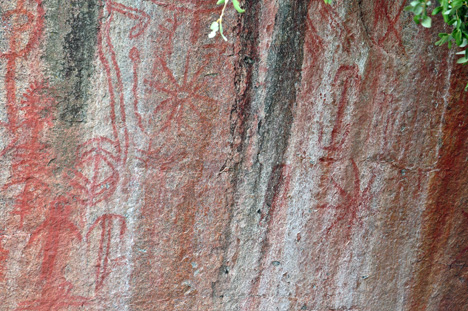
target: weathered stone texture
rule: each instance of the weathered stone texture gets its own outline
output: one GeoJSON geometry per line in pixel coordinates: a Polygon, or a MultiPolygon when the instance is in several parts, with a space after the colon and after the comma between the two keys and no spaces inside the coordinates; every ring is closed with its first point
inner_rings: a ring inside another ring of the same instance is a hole
{"type": "Polygon", "coordinates": [[[0,0],[0,99],[0,310],[58,310],[316,310],[382,311],[391,310],[468,310],[468,93],[462,92],[468,76],[466,68],[455,64],[455,52],[432,46],[442,23],[429,30],[414,25],[411,16],[403,11],[406,1],[369,0],[337,1],[330,7],[321,0],[243,1],[247,12],[241,16],[229,9],[223,25],[230,42],[208,38],[209,26],[221,13],[214,0],[0,0]]]}

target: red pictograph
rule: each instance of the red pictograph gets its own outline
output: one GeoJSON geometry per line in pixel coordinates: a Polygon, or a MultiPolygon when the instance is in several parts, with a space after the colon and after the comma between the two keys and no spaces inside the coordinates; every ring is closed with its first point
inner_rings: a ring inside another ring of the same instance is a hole
{"type": "MultiPolygon", "coordinates": [[[[345,124],[346,109],[353,105],[356,100],[359,93],[361,83],[361,79],[356,65],[352,66],[343,65],[339,68],[333,80],[332,88],[336,90],[332,96],[333,98],[333,106],[337,107],[334,125],[332,130],[329,145],[322,148],[328,151],[328,159],[332,160],[336,158],[344,147],[350,132],[351,124],[345,124]]],[[[319,143],[322,143],[323,135],[323,131],[321,131],[319,137],[319,143]]]]}
{"type": "MultiPolygon", "coordinates": [[[[37,275],[32,274],[31,279],[34,285],[27,300],[18,305],[17,310],[59,310],[90,305],[92,298],[81,296],[74,292],[74,285],[67,278],[66,270],[73,248],[82,242],[82,219],[85,206],[93,206],[110,199],[125,176],[121,169],[126,163],[129,155],[130,137],[127,115],[133,116],[140,131],[147,136],[150,145],[138,150],[145,165],[156,167],[164,188],[164,173],[187,157],[187,149],[159,146],[158,135],[150,136],[146,129],[145,116],[139,110],[139,83],[151,88],[161,100],[152,112],[161,117],[160,132],[174,126],[180,129],[194,119],[203,125],[207,122],[203,114],[203,103],[212,105],[216,103],[207,93],[207,84],[203,77],[209,62],[192,62],[191,58],[195,52],[189,49],[183,59],[181,69],[172,65],[173,39],[180,25],[190,19],[195,25],[191,35],[198,40],[200,13],[209,14],[220,9],[207,1],[180,1],[175,5],[163,0],[154,3],[170,10],[175,15],[167,29],[160,25],[161,37],[170,41],[155,58],[154,75],[147,79],[140,79],[141,55],[136,45],[127,50],[114,47],[112,34],[120,17],[128,18],[133,23],[128,32],[128,39],[141,38],[151,21],[150,16],[144,11],[109,0],[99,0],[99,28],[97,40],[97,57],[102,66],[106,82],[109,117],[109,134],[90,138],[78,146],[72,168],[59,173],[55,165],[55,159],[60,157],[51,145],[54,110],[57,104],[51,95],[50,87],[44,83],[36,83],[25,93],[21,102],[17,101],[16,70],[17,59],[25,56],[36,46],[42,32],[44,11],[41,0],[18,0],[16,9],[5,13],[3,17],[4,23],[8,22],[9,50],[0,55],[7,63],[6,71],[8,130],[13,134],[9,148],[0,151],[1,156],[7,153],[12,156],[12,175],[3,189],[14,191],[15,205],[13,213],[19,216],[19,222],[31,235],[24,251],[38,258],[37,275]],[[120,68],[123,50],[127,51],[132,67],[133,82],[120,68]],[[132,91],[133,102],[129,102],[127,89],[132,91]],[[183,15],[184,19],[178,20],[178,15],[183,15]],[[37,6],[36,13],[30,9],[37,6]]],[[[104,214],[96,219],[85,234],[88,245],[97,255],[95,266],[95,293],[103,288],[107,279],[117,265],[122,264],[124,257],[118,255],[118,246],[124,242],[126,227],[125,217],[117,214],[104,214]]],[[[2,266],[8,253],[0,245],[0,279],[2,266]]]]}
{"type": "Polygon", "coordinates": [[[406,3],[404,0],[396,1],[396,3],[390,2],[383,0],[376,0],[374,6],[374,19],[373,23],[374,35],[374,41],[378,46],[382,47],[383,43],[389,41],[389,36],[393,35],[397,42],[398,46],[403,47],[400,27],[399,27],[398,23],[406,3]],[[383,34],[382,37],[378,35],[383,34]]]}
{"type": "Polygon", "coordinates": [[[8,117],[8,122],[3,125],[9,129],[13,134],[19,123],[18,106],[16,100],[16,63],[18,58],[22,58],[29,54],[32,49],[36,46],[43,31],[44,17],[45,12],[42,6],[42,0],[17,0],[15,9],[7,11],[2,15],[2,25],[4,33],[9,40],[9,47],[7,51],[0,51],[0,59],[4,59],[7,61],[5,77],[6,101],[6,105],[8,117]],[[36,12],[29,11],[27,7],[26,2],[32,2],[36,4],[36,12]],[[21,38],[26,35],[29,37],[23,44],[21,38]]]}
{"type": "Polygon", "coordinates": [[[108,7],[108,11],[111,15],[114,11],[115,12],[119,13],[130,19],[134,20],[138,23],[130,29],[129,36],[130,39],[136,38],[143,34],[143,33],[149,25],[151,19],[149,15],[145,12],[141,10],[126,6],[111,0],[105,0],[108,7]]]}
{"type": "Polygon", "coordinates": [[[24,310],[45,311],[54,310],[58,311],[73,306],[83,306],[89,303],[89,298],[78,296],[72,294],[73,285],[64,278],[64,268],[68,260],[70,250],[69,247],[75,241],[78,243],[82,241],[82,236],[80,231],[71,219],[73,210],[68,199],[64,197],[60,197],[57,199],[49,202],[49,208],[47,212],[45,220],[33,231],[27,244],[26,250],[34,248],[39,244],[39,255],[42,257],[40,270],[39,283],[42,284],[42,289],[37,298],[22,302],[18,306],[16,310],[24,310]]]}
{"type": "Polygon", "coordinates": [[[360,211],[369,209],[372,198],[373,197],[371,192],[376,176],[375,172],[372,172],[369,180],[366,186],[362,189],[361,184],[360,171],[354,159],[350,159],[353,181],[351,190],[346,189],[332,177],[330,177],[331,182],[336,190],[338,191],[339,197],[339,201],[338,205],[323,204],[318,208],[333,209],[335,212],[335,218],[327,229],[326,234],[328,235],[336,226],[340,226],[340,232],[344,232],[346,238],[350,238],[351,231],[358,220],[359,214],[360,211]]]}
{"type": "Polygon", "coordinates": [[[167,98],[158,103],[152,114],[156,115],[162,112],[166,112],[165,121],[163,122],[159,131],[161,132],[165,130],[176,122],[178,130],[181,128],[183,112],[188,108],[197,116],[199,120],[203,120],[203,116],[196,105],[197,101],[215,105],[216,101],[207,96],[202,95],[199,93],[206,85],[205,81],[199,83],[199,78],[204,71],[206,63],[202,66],[189,78],[190,60],[189,54],[187,54],[185,62],[183,77],[178,80],[168,66],[165,60],[160,57],[156,57],[159,62],[159,67],[166,77],[163,79],[156,75],[159,79],[145,79],[145,84],[157,91],[166,95],[167,98]]]}
{"type": "Polygon", "coordinates": [[[45,199],[50,196],[51,190],[49,186],[49,180],[53,175],[52,171],[54,166],[50,162],[55,158],[48,145],[42,141],[43,137],[47,137],[49,129],[52,125],[53,114],[55,106],[55,102],[47,93],[48,87],[42,83],[34,83],[24,95],[21,104],[20,109],[23,114],[23,117],[16,134],[22,134],[15,142],[12,151],[13,158],[11,166],[12,177],[3,187],[4,190],[14,187],[18,187],[22,188],[15,198],[15,207],[13,214],[19,215],[20,219],[20,227],[22,227],[25,217],[31,213],[34,209],[45,211],[47,208],[47,203],[45,199]]]}
{"type": "Polygon", "coordinates": [[[4,276],[5,272],[6,262],[8,258],[9,252],[8,250],[4,249],[2,244],[3,240],[3,232],[0,232],[0,282],[4,280],[4,276]]]}
{"type": "MultiPolygon", "coordinates": [[[[462,268],[465,268],[467,266],[468,258],[468,246],[467,246],[459,252],[455,258],[450,265],[450,267],[453,267],[457,265],[458,264],[462,266],[462,268]]],[[[465,221],[468,225],[468,212],[462,211],[462,213],[465,219],[465,221]]]]}
{"type": "MultiPolygon", "coordinates": [[[[103,0],[99,2],[103,8],[99,11],[100,29],[98,36],[98,56],[106,74],[109,94],[109,102],[112,137],[96,137],[89,140],[79,146],[76,168],[68,172],[67,178],[74,187],[74,194],[83,204],[94,205],[109,198],[115,191],[119,181],[119,167],[127,162],[130,141],[129,132],[127,126],[126,106],[124,94],[124,86],[121,70],[117,60],[117,53],[113,45],[110,31],[116,12],[132,20],[136,21],[136,25],[131,28],[128,35],[131,40],[142,35],[150,23],[150,18],[148,14],[141,10],[126,6],[111,0],[103,0]],[[105,10],[107,18],[103,18],[105,10]]],[[[133,106],[136,116],[141,118],[137,111],[138,101],[137,91],[139,52],[135,46],[130,51],[130,58],[134,64],[134,84],[133,89],[135,98],[133,106]]],[[[143,127],[140,121],[139,125],[143,127]]]]}
{"type": "Polygon", "coordinates": [[[195,15],[205,13],[211,13],[220,11],[220,7],[215,6],[212,1],[202,0],[181,0],[177,1],[167,0],[148,0],[153,3],[164,8],[174,11],[181,12],[187,12],[195,14],[195,15]]]}
{"type": "Polygon", "coordinates": [[[148,87],[150,92],[156,92],[159,94],[158,99],[162,95],[164,99],[159,101],[153,111],[154,116],[162,115],[163,121],[159,128],[159,132],[164,131],[175,124],[179,132],[182,125],[184,112],[187,112],[192,119],[194,114],[200,123],[204,123],[205,119],[199,108],[200,103],[205,103],[213,105],[217,102],[208,96],[202,94],[208,84],[201,77],[208,63],[208,59],[197,69],[192,69],[190,58],[190,51],[187,51],[182,76],[179,78],[176,72],[169,68],[168,62],[171,58],[173,51],[173,36],[180,24],[177,13],[173,18],[166,21],[170,24],[170,29],[162,26],[160,28],[162,32],[166,34],[169,41],[164,46],[163,51],[155,54],[155,61],[151,78],[144,79],[144,84],[148,87]]]}
{"type": "Polygon", "coordinates": [[[27,245],[31,247],[36,240],[40,240],[41,247],[40,252],[42,254],[41,275],[41,280],[53,280],[62,275],[62,271],[57,271],[56,266],[56,261],[60,251],[61,251],[75,239],[80,242],[82,238],[80,231],[71,220],[71,215],[72,209],[67,199],[65,198],[60,198],[50,203],[50,208],[44,221],[41,225],[39,225],[31,235],[27,245]]]}
{"type": "MultiPolygon", "coordinates": [[[[107,78],[110,101],[110,114],[112,133],[110,137],[95,137],[85,142],[78,147],[74,168],[61,175],[56,174],[54,161],[56,156],[53,148],[47,143],[51,140],[56,101],[50,96],[51,90],[46,83],[33,83],[18,105],[16,97],[16,62],[18,58],[26,56],[36,44],[42,32],[44,11],[40,0],[18,0],[16,9],[5,13],[2,18],[3,22],[7,23],[5,33],[10,38],[8,51],[0,54],[0,58],[7,60],[7,73],[5,78],[7,89],[7,108],[8,122],[5,126],[13,135],[10,145],[0,152],[1,156],[8,154],[12,156],[11,177],[2,189],[14,191],[15,205],[13,214],[18,215],[21,229],[26,219],[35,219],[28,222],[28,226],[35,225],[24,251],[36,253],[40,263],[37,279],[32,278],[40,287],[39,291],[32,291],[30,299],[19,304],[17,310],[60,310],[74,306],[80,307],[89,304],[89,298],[73,294],[73,284],[66,280],[65,271],[72,247],[82,242],[81,230],[75,222],[77,217],[83,214],[81,208],[86,205],[94,205],[109,198],[115,190],[119,181],[119,167],[126,162],[129,142],[125,111],[124,84],[117,59],[117,53],[112,44],[110,31],[114,14],[120,14],[136,22],[127,35],[131,39],[141,36],[149,24],[150,18],[145,12],[108,0],[101,2],[100,19],[101,23],[98,35],[98,56],[103,66],[107,78]],[[31,3],[36,3],[37,13],[30,11],[31,3]],[[107,10],[107,18],[104,18],[104,10],[107,10]],[[37,225],[42,217],[46,218],[37,225]]],[[[120,230],[119,236],[122,241],[126,229],[124,216],[116,215],[103,215],[91,226],[87,236],[100,225],[102,229],[102,235],[97,253],[99,261],[96,266],[97,288],[102,286],[112,267],[117,264],[118,258],[110,258],[113,242],[110,237],[113,227],[118,225],[120,230]]],[[[8,252],[0,247],[0,275],[8,252]]],[[[140,60],[138,50],[134,47],[130,52],[130,57],[136,62],[140,60]]]]}
{"type": "Polygon", "coordinates": [[[164,54],[166,58],[171,56],[174,48],[172,43],[175,39],[176,32],[179,26],[183,25],[184,20],[180,18],[180,13],[175,12],[171,18],[167,18],[164,20],[167,26],[162,23],[158,26],[159,29],[162,34],[159,38],[158,42],[158,46],[163,47],[163,52],[156,54],[159,55],[164,54]]]}
{"type": "Polygon", "coordinates": [[[214,4],[216,3],[212,1],[194,0],[182,0],[178,1],[166,0],[148,0],[155,4],[171,11],[193,17],[190,23],[192,31],[190,40],[193,45],[199,38],[202,27],[201,26],[201,22],[203,21],[203,17],[212,13],[220,13],[222,9],[214,4]]]}
{"type": "Polygon", "coordinates": [[[86,297],[72,294],[73,287],[71,283],[64,281],[57,284],[46,283],[41,292],[41,298],[21,302],[15,310],[18,311],[60,311],[69,309],[71,307],[82,307],[91,305],[90,299],[86,297]]]}
{"type": "Polygon", "coordinates": [[[112,268],[122,263],[123,257],[111,259],[110,257],[112,245],[112,235],[114,227],[117,226],[120,240],[122,240],[126,231],[126,221],[123,216],[114,214],[104,214],[96,219],[89,229],[86,235],[87,240],[89,241],[91,233],[100,225],[101,231],[99,241],[97,262],[95,266],[96,272],[96,283],[95,290],[99,291],[102,287],[107,276],[112,272],[112,268]]]}
{"type": "Polygon", "coordinates": [[[71,185],[73,186],[72,195],[78,199],[82,205],[86,205],[93,206],[100,202],[109,198],[114,193],[119,181],[119,174],[116,166],[119,162],[118,153],[118,149],[112,140],[103,137],[90,140],[78,148],[79,159],[74,169],[69,171],[67,177],[71,185]]]}
{"type": "Polygon", "coordinates": [[[133,84],[132,91],[134,99],[133,105],[133,109],[135,117],[137,121],[138,127],[143,135],[148,135],[144,127],[143,122],[143,118],[139,111],[138,107],[139,99],[138,89],[139,81],[139,67],[141,60],[139,50],[134,46],[129,53],[130,60],[132,61],[133,73],[133,84]]]}
{"type": "Polygon", "coordinates": [[[315,28],[314,24],[310,15],[308,13],[306,20],[306,32],[304,45],[306,49],[308,55],[314,56],[318,53],[320,53],[323,49],[323,42],[322,38],[318,35],[317,29],[315,28]]]}

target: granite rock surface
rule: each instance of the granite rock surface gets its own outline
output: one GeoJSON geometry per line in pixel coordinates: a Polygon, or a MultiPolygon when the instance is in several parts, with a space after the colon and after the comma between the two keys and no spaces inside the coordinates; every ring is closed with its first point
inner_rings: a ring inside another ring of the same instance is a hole
{"type": "Polygon", "coordinates": [[[403,10],[406,0],[368,0],[336,1],[331,7],[320,0],[247,0],[240,3],[248,11],[240,17],[231,7],[223,22],[228,42],[208,38],[210,24],[218,18],[221,9],[211,0],[0,0],[0,310],[60,311],[64,310],[265,311],[310,310],[317,311],[468,310],[468,93],[462,92],[468,78],[466,67],[456,64],[455,51],[432,45],[444,27],[439,19],[431,30],[414,25],[411,15],[403,10]]]}

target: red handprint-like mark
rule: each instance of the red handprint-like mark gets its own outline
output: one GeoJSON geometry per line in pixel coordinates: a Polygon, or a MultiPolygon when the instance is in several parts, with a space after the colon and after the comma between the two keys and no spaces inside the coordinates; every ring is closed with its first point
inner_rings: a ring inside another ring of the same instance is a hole
{"type": "Polygon", "coordinates": [[[98,291],[102,287],[107,276],[111,273],[111,269],[113,265],[120,264],[123,259],[122,257],[110,259],[112,233],[115,223],[120,224],[119,237],[122,240],[126,230],[126,221],[124,217],[120,215],[110,214],[105,214],[97,218],[88,231],[86,235],[88,242],[91,233],[99,224],[101,228],[101,233],[99,242],[97,262],[95,266],[96,268],[96,285],[95,290],[98,291]]]}
{"type": "Polygon", "coordinates": [[[373,185],[376,176],[374,172],[372,174],[367,185],[364,189],[361,189],[360,171],[354,159],[351,159],[351,166],[353,174],[353,187],[351,191],[346,190],[331,177],[331,181],[336,189],[337,189],[341,200],[340,204],[336,206],[332,206],[328,204],[321,205],[319,208],[331,208],[336,211],[336,215],[335,219],[327,229],[326,234],[328,235],[337,225],[341,224],[343,229],[339,232],[344,232],[347,239],[350,237],[351,231],[358,219],[358,213],[364,209],[369,209],[371,200],[373,196],[371,194],[371,188],[373,185]]]}

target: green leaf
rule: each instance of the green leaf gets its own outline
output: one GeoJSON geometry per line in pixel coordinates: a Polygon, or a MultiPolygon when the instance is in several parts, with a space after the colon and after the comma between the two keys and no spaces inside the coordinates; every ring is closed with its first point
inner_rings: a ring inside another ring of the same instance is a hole
{"type": "Polygon", "coordinates": [[[422,26],[426,28],[430,28],[431,26],[432,21],[430,17],[428,16],[424,17],[424,18],[421,23],[422,26]]]}
{"type": "Polygon", "coordinates": [[[227,41],[227,38],[224,36],[223,31],[223,27],[221,22],[219,25],[219,30],[220,34],[225,41],[227,41]]]}
{"type": "Polygon", "coordinates": [[[420,4],[420,1],[413,1],[409,4],[414,7],[415,7],[420,4]]]}
{"type": "Polygon", "coordinates": [[[459,64],[463,64],[468,62],[468,58],[466,57],[467,56],[463,57],[457,60],[458,65],[459,64]]]}
{"type": "Polygon", "coordinates": [[[414,12],[415,15],[421,15],[421,13],[422,13],[424,9],[423,6],[419,6],[421,5],[417,6],[416,6],[413,12],[414,12]]]}
{"type": "Polygon", "coordinates": [[[462,34],[460,30],[457,30],[454,36],[456,43],[456,44],[460,46],[462,43],[462,34]]]}
{"type": "Polygon", "coordinates": [[[450,36],[448,34],[444,33],[439,33],[439,36],[441,39],[435,43],[435,44],[439,46],[447,42],[450,38],[450,36]]]}
{"type": "Polygon", "coordinates": [[[458,21],[455,19],[450,19],[452,20],[448,20],[447,23],[448,25],[452,25],[458,21]]]}
{"type": "Polygon", "coordinates": [[[216,5],[220,5],[225,4],[225,0],[219,0],[216,4],[216,5]]]}
{"type": "Polygon", "coordinates": [[[462,44],[458,45],[461,47],[463,47],[467,46],[468,42],[468,40],[465,38],[463,38],[463,40],[462,44]]]}
{"type": "Polygon", "coordinates": [[[410,11],[410,12],[414,11],[415,8],[411,6],[407,6],[403,9],[406,11],[410,11]]]}
{"type": "Polygon", "coordinates": [[[216,21],[212,23],[210,27],[211,30],[215,32],[217,32],[219,30],[219,26],[218,21],[217,23],[216,21]]]}
{"type": "Polygon", "coordinates": [[[233,1],[233,5],[235,9],[236,9],[238,13],[243,13],[246,11],[240,7],[240,4],[238,0],[231,0],[233,1]]]}
{"type": "Polygon", "coordinates": [[[444,9],[442,8],[444,7],[440,6],[436,8],[432,11],[432,15],[435,15],[439,13],[444,9]]]}

